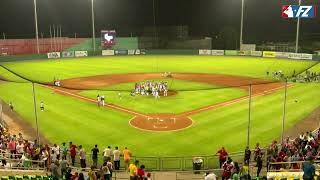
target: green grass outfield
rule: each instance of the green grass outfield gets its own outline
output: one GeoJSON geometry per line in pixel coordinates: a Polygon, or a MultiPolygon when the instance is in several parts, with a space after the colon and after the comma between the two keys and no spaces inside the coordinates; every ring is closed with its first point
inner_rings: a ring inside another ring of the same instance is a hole
{"type": "MultiPolygon", "coordinates": [[[[128,146],[137,156],[176,156],[206,154],[214,154],[219,147],[224,145],[229,152],[243,150],[246,144],[247,112],[248,102],[242,102],[219,109],[201,113],[193,116],[194,124],[191,128],[182,131],[159,133],[144,132],[133,128],[128,125],[128,121],[133,116],[117,111],[100,109],[93,104],[72,97],[68,97],[54,93],[50,90],[37,85],[36,88],[38,105],[42,99],[46,105],[46,110],[39,113],[39,124],[41,133],[54,143],[71,140],[77,144],[83,144],[87,150],[97,143],[102,149],[107,145],[124,147],[128,146]]],[[[316,62],[310,61],[299,61],[238,57],[177,56],[144,56],[122,57],[107,57],[38,61],[7,63],[3,65],[20,75],[36,81],[45,82],[53,81],[53,77],[66,78],[82,77],[102,74],[148,72],[163,72],[167,71],[175,72],[212,73],[247,76],[251,77],[266,78],[266,71],[281,70],[286,73],[291,74],[293,70],[302,71],[316,62]]],[[[269,144],[272,139],[278,139],[280,135],[282,112],[283,90],[279,90],[276,94],[254,98],[252,105],[251,146],[258,141],[263,145],[269,144]]],[[[319,84],[296,84],[288,90],[288,111],[285,129],[291,127],[320,105],[320,99],[314,97],[320,97],[319,84]],[[299,103],[294,103],[296,98],[299,103]]],[[[0,97],[7,102],[12,101],[17,112],[29,122],[34,128],[33,103],[31,85],[22,83],[0,83],[0,97]]],[[[207,90],[201,97],[192,101],[201,101],[205,98],[211,98],[215,101],[220,101],[210,94],[218,90],[207,90]]],[[[0,75],[9,79],[20,81],[17,77],[0,68],[0,75]]],[[[172,111],[182,104],[172,104],[172,111]]],[[[224,92],[226,96],[230,96],[228,92],[224,92]]]]}
{"type": "MultiPolygon", "coordinates": [[[[55,76],[61,79],[66,79],[78,77],[82,77],[105,74],[126,73],[145,73],[166,72],[209,73],[233,75],[245,76],[262,78],[266,78],[266,72],[269,71],[269,72],[281,70],[290,76],[294,71],[299,72],[317,63],[318,62],[312,61],[286,60],[256,58],[252,57],[223,57],[201,56],[130,56],[113,56],[111,57],[93,57],[77,59],[53,60],[42,60],[7,63],[4,66],[17,73],[29,79],[41,82],[52,82],[55,76]]],[[[11,76],[6,73],[1,74],[1,76],[12,78],[11,76]]]]}

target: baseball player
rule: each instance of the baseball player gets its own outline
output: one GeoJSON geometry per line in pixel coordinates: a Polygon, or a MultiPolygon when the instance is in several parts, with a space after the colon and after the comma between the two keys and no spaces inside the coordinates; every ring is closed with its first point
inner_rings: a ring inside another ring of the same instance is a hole
{"type": "Polygon", "coordinates": [[[100,107],[101,99],[100,95],[98,93],[97,98],[97,103],[98,107],[100,107]]]}
{"type": "Polygon", "coordinates": [[[40,103],[40,110],[43,111],[44,111],[44,104],[42,100],[40,103]]]}
{"type": "Polygon", "coordinates": [[[103,107],[105,104],[105,99],[104,95],[101,96],[101,101],[103,107]]]}

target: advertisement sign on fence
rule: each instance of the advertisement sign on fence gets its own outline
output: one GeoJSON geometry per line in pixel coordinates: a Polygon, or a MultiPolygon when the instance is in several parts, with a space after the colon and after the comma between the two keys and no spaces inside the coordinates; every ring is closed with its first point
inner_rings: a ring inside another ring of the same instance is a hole
{"type": "Polygon", "coordinates": [[[111,56],[115,55],[114,50],[102,50],[102,56],[111,56]]]}
{"type": "Polygon", "coordinates": [[[289,58],[289,53],[287,52],[276,52],[276,58],[289,58]]]}
{"type": "Polygon", "coordinates": [[[199,51],[199,55],[211,55],[211,50],[205,49],[200,49],[199,51]]]}
{"type": "Polygon", "coordinates": [[[50,59],[53,58],[60,58],[61,56],[60,52],[51,52],[47,53],[47,57],[50,59]]]}
{"type": "Polygon", "coordinates": [[[115,51],[115,55],[128,55],[128,50],[115,50],[114,53],[115,51]]]}
{"type": "Polygon", "coordinates": [[[75,56],[74,51],[63,51],[62,53],[62,57],[66,58],[70,57],[74,57],[75,56]]]}
{"type": "Polygon", "coordinates": [[[238,51],[234,50],[225,50],[225,55],[228,56],[234,56],[238,55],[238,51]]]}
{"type": "Polygon", "coordinates": [[[216,56],[223,56],[224,54],[224,50],[212,50],[211,53],[211,55],[216,56]]]}
{"type": "Polygon", "coordinates": [[[130,49],[132,50],[128,50],[128,55],[140,55],[141,53],[140,49],[130,49]]]}
{"type": "Polygon", "coordinates": [[[251,51],[239,51],[239,55],[242,56],[250,56],[251,55],[251,51]]]}
{"type": "Polygon", "coordinates": [[[301,53],[301,59],[306,60],[312,60],[313,59],[313,55],[311,54],[301,53]]]}
{"type": "Polygon", "coordinates": [[[75,57],[87,57],[88,55],[88,51],[75,51],[75,57]]]}
{"type": "Polygon", "coordinates": [[[267,57],[274,58],[276,57],[276,53],[272,51],[263,51],[263,57],[267,57]]]}
{"type": "Polygon", "coordinates": [[[297,53],[289,53],[289,54],[288,58],[291,59],[301,59],[301,54],[297,53]]]}
{"type": "Polygon", "coordinates": [[[262,51],[251,51],[251,56],[260,57],[263,55],[262,51]]]}

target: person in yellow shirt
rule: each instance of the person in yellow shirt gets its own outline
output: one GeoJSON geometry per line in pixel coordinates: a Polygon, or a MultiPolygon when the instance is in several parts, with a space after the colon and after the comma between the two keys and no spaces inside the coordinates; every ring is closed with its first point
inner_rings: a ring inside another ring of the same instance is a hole
{"type": "Polygon", "coordinates": [[[129,168],[130,180],[137,180],[138,176],[138,168],[139,162],[137,159],[134,164],[130,164],[129,168]]]}
{"type": "Polygon", "coordinates": [[[131,153],[126,146],[125,149],[123,151],[124,160],[125,164],[125,169],[127,170],[129,165],[132,154],[131,153]]]}
{"type": "Polygon", "coordinates": [[[97,180],[96,174],[94,170],[95,166],[91,166],[91,168],[89,172],[88,171],[89,180],[97,180]]]}

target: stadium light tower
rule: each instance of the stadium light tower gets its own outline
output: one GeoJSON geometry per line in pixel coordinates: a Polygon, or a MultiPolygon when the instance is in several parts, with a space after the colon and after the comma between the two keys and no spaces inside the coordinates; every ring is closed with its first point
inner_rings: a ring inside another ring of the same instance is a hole
{"type": "Polygon", "coordinates": [[[35,23],[36,37],[37,51],[38,54],[40,54],[39,43],[38,31],[38,27],[37,12],[37,4],[36,0],[34,0],[34,11],[35,23]]]}
{"type": "MultiPolygon", "coordinates": [[[[297,26],[296,37],[295,52],[296,53],[298,53],[299,37],[300,23],[300,17],[298,17],[297,22],[297,26]]],[[[301,4],[301,0],[299,0],[299,7],[301,4]]]]}
{"type": "Polygon", "coordinates": [[[92,19],[92,37],[93,49],[94,53],[96,51],[95,36],[95,26],[94,11],[94,0],[91,0],[91,5],[92,19]]]}
{"type": "Polygon", "coordinates": [[[241,20],[240,35],[240,44],[239,48],[241,51],[241,46],[243,42],[243,23],[244,9],[244,0],[242,0],[241,9],[241,20]]]}

